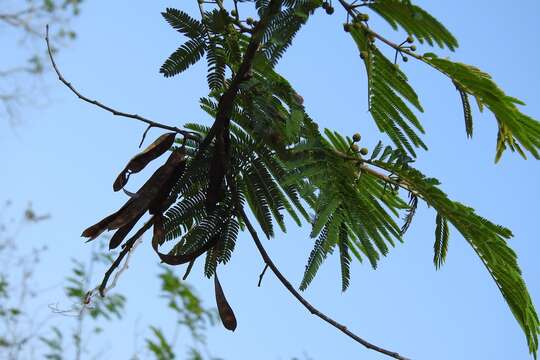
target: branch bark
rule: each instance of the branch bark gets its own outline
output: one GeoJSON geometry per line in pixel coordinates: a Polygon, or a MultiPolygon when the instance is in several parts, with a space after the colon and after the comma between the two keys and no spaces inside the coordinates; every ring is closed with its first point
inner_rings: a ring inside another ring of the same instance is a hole
{"type": "Polygon", "coordinates": [[[55,61],[50,43],[49,34],[49,24],[46,27],[46,36],[45,38],[47,46],[48,54],[55,72],[57,73],[58,79],[76,95],[79,99],[96,106],[113,114],[113,115],[132,119],[140,121],[148,125],[148,129],[153,127],[171,131],[180,134],[185,137],[196,141],[200,141],[199,136],[192,132],[180,129],[180,128],[156,122],[136,114],[131,114],[118,110],[82,95],[73,85],[64,78],[55,61]]]}
{"type": "Polygon", "coordinates": [[[243,208],[239,207],[238,211],[256,245],[257,248],[266,264],[272,271],[283,285],[310,313],[318,317],[328,323],[368,349],[378,352],[398,360],[411,360],[395,352],[391,351],[375,345],[365,340],[352,332],[344,325],[338,322],[321,312],[307,301],[293,286],[278,269],[266,251],[256,231],[244,212],[243,208]]]}

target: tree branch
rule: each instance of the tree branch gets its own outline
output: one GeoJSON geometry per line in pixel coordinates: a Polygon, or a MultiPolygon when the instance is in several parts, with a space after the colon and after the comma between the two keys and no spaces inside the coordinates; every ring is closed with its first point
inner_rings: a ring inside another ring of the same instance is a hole
{"type": "Polygon", "coordinates": [[[200,137],[194,133],[189,131],[183,130],[177,127],[167,125],[153,121],[136,114],[131,114],[117,110],[113,108],[91,99],[83,95],[69,82],[64,78],[57,65],[54,59],[52,50],[50,45],[49,34],[49,27],[47,24],[46,29],[46,36],[45,38],[49,57],[59,80],[75,94],[79,99],[96,106],[113,114],[114,115],[134,119],[145,123],[150,127],[154,127],[175,132],[180,134],[185,137],[197,141],[201,141],[200,137]]]}
{"type": "Polygon", "coordinates": [[[151,218],[124,244],[122,249],[115,261],[111,265],[105,274],[100,285],[99,285],[98,289],[101,296],[104,297],[106,292],[108,282],[110,277],[118,266],[120,265],[124,257],[129,254],[132,249],[142,235],[152,226],[153,222],[153,218],[151,218]]]}
{"type": "Polygon", "coordinates": [[[259,278],[258,285],[256,286],[260,287],[264,276],[268,268],[268,264],[265,264],[265,266],[260,275],[259,274],[259,278]]]}
{"type": "Polygon", "coordinates": [[[258,250],[267,266],[271,269],[278,279],[293,296],[312,314],[333,326],[354,340],[367,348],[399,360],[410,360],[407,358],[402,356],[398,353],[377,346],[365,340],[347,329],[347,327],[339,323],[321,312],[307,301],[293,286],[278,269],[269,256],[260,240],[256,231],[246,215],[242,207],[237,206],[240,215],[252,237],[258,250]]]}

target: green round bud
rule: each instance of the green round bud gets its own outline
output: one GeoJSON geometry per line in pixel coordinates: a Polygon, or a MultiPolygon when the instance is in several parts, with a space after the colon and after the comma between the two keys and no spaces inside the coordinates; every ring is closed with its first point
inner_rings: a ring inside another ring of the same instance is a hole
{"type": "Polygon", "coordinates": [[[363,21],[368,21],[369,19],[369,15],[367,14],[360,14],[359,17],[360,20],[363,21]]]}
{"type": "Polygon", "coordinates": [[[350,147],[353,152],[357,153],[359,150],[359,148],[357,144],[352,144],[350,147]]]}
{"type": "Polygon", "coordinates": [[[249,25],[253,25],[254,21],[253,18],[249,17],[246,19],[246,23],[249,25]]]}
{"type": "Polygon", "coordinates": [[[411,45],[413,46],[410,46],[410,50],[412,51],[416,51],[416,49],[417,49],[415,45],[411,45]]]}
{"type": "Polygon", "coordinates": [[[361,135],[359,133],[355,133],[352,138],[354,142],[359,142],[361,139],[361,135]]]}
{"type": "Polygon", "coordinates": [[[238,15],[237,11],[233,9],[233,10],[230,11],[231,16],[236,17],[238,15]]]}
{"type": "Polygon", "coordinates": [[[367,155],[369,152],[370,151],[366,148],[362,148],[361,150],[360,148],[360,154],[363,155],[367,155]]]}
{"type": "Polygon", "coordinates": [[[405,56],[403,56],[402,59],[405,63],[406,62],[408,61],[408,58],[405,56]]]}
{"type": "Polygon", "coordinates": [[[350,32],[352,29],[352,28],[351,24],[347,23],[345,24],[343,24],[344,31],[346,32],[350,32]]]}
{"type": "Polygon", "coordinates": [[[409,35],[406,40],[408,43],[413,43],[414,41],[413,37],[410,35],[409,35]]]}
{"type": "Polygon", "coordinates": [[[334,12],[334,8],[331,6],[330,6],[325,9],[327,14],[330,15],[332,15],[334,12]]]}

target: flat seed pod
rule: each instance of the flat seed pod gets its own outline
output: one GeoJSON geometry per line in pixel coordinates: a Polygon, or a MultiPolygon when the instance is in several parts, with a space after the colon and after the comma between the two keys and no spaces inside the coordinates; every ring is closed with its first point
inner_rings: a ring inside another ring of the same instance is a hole
{"type": "Polygon", "coordinates": [[[121,189],[127,184],[129,176],[128,177],[128,172],[124,169],[117,177],[114,183],[113,184],[113,189],[115,192],[120,190],[121,189]]]}
{"type": "MultiPolygon", "coordinates": [[[[130,198],[118,211],[106,217],[96,224],[84,230],[81,236],[90,238],[89,240],[94,239],[106,230],[112,230],[121,228],[137,221],[149,208],[150,204],[155,201],[162,192],[162,187],[170,182],[172,177],[179,171],[178,168],[183,168],[185,161],[185,156],[182,150],[174,150],[171,154],[164,165],[157,169],[155,173],[151,176],[139,190],[134,197],[130,198]]],[[[123,231],[119,233],[118,238],[122,235],[123,231]]],[[[115,242],[119,240],[115,239],[115,242]]]]}
{"type": "Polygon", "coordinates": [[[161,253],[159,250],[159,244],[152,242],[153,249],[163,263],[170,265],[178,265],[188,263],[194,260],[203,254],[216,245],[216,244],[220,238],[219,236],[214,236],[199,248],[189,253],[178,255],[161,253]]]}
{"type": "Polygon", "coordinates": [[[216,300],[217,305],[219,314],[223,324],[226,329],[233,331],[237,328],[237,321],[233,311],[228,302],[225,296],[218,278],[217,274],[215,274],[214,277],[215,292],[216,300]]]}
{"type": "Polygon", "coordinates": [[[154,217],[153,230],[152,247],[156,247],[163,243],[165,239],[165,232],[163,224],[163,215],[161,214],[156,214],[154,217]]]}
{"type": "Polygon", "coordinates": [[[117,230],[112,237],[109,242],[109,250],[110,250],[114,249],[120,245],[128,234],[133,228],[142,216],[144,213],[143,211],[140,215],[130,222],[117,230]]]}
{"type": "Polygon", "coordinates": [[[97,223],[89,227],[82,232],[81,237],[85,237],[89,238],[88,241],[95,239],[97,237],[107,229],[111,221],[115,219],[117,213],[116,212],[106,217],[97,223]]]}
{"type": "Polygon", "coordinates": [[[113,190],[118,191],[126,185],[129,177],[127,173],[137,173],[146,167],[150,162],[163,154],[173,145],[176,133],[166,133],[159,137],[143,151],[132,158],[121,173],[117,177],[113,185],[113,190]]]}
{"type": "Polygon", "coordinates": [[[177,150],[170,155],[165,164],[160,167],[154,173],[137,192],[135,197],[130,198],[128,202],[118,212],[116,217],[109,225],[108,230],[119,228],[127,224],[137,217],[140,213],[148,210],[151,203],[161,194],[163,186],[166,185],[175,174],[178,167],[182,167],[185,160],[184,152],[177,150]]]}

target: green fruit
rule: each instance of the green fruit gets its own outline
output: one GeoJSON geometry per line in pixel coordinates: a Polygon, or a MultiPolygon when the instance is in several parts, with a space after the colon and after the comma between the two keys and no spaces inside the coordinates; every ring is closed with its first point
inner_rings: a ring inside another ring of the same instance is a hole
{"type": "Polygon", "coordinates": [[[238,14],[236,10],[231,10],[230,14],[232,15],[230,16],[236,17],[238,14]]]}
{"type": "Polygon", "coordinates": [[[359,150],[359,149],[358,145],[354,144],[353,143],[350,147],[353,152],[357,153],[359,150]]]}
{"type": "Polygon", "coordinates": [[[368,21],[369,19],[369,15],[367,14],[360,14],[359,17],[360,20],[363,21],[368,21]]]}
{"type": "Polygon", "coordinates": [[[411,47],[410,45],[410,50],[412,51],[416,51],[417,47],[416,49],[416,46],[412,45],[411,47]]]}
{"type": "Polygon", "coordinates": [[[331,6],[330,6],[325,9],[327,14],[330,15],[334,13],[334,8],[331,6]]]}
{"type": "Polygon", "coordinates": [[[359,142],[361,139],[361,135],[359,133],[355,133],[352,138],[354,142],[359,142]]]}
{"type": "Polygon", "coordinates": [[[362,148],[361,150],[360,148],[360,154],[363,155],[367,155],[369,152],[370,151],[366,148],[362,148]]]}
{"type": "Polygon", "coordinates": [[[350,32],[352,28],[351,24],[347,23],[345,24],[343,24],[344,31],[346,32],[350,32]]]}
{"type": "Polygon", "coordinates": [[[406,40],[408,43],[413,43],[414,41],[413,37],[409,35],[406,40]]]}
{"type": "Polygon", "coordinates": [[[408,61],[408,58],[405,56],[403,56],[402,59],[405,63],[406,62],[408,61]]]}
{"type": "Polygon", "coordinates": [[[246,19],[246,23],[249,25],[253,25],[254,21],[253,18],[249,17],[246,19]]]}

